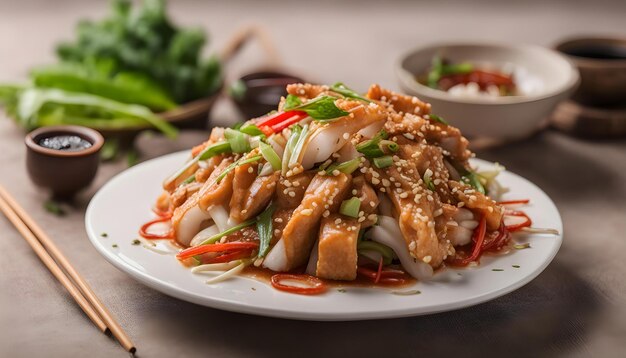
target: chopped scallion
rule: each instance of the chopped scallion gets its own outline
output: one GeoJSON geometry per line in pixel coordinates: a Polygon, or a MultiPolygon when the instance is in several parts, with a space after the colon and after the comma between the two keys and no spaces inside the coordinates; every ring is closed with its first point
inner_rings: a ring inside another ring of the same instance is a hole
{"type": "Polygon", "coordinates": [[[331,174],[336,170],[346,174],[350,174],[357,170],[359,166],[360,160],[359,158],[355,158],[348,161],[340,163],[335,163],[329,166],[326,170],[326,174],[331,174]]]}
{"type": "Polygon", "coordinates": [[[196,179],[195,175],[196,174],[192,175],[183,181],[180,185],[180,186],[188,184],[194,182],[196,179]]]}
{"type": "Polygon", "coordinates": [[[395,142],[388,140],[382,140],[379,145],[379,146],[381,149],[381,150],[394,153],[398,151],[399,149],[399,145],[395,142]]]}
{"type": "Polygon", "coordinates": [[[221,141],[223,142],[218,142],[208,146],[196,157],[199,160],[206,160],[210,158],[219,154],[228,153],[226,152],[231,152],[231,148],[230,144],[226,141],[221,141]]]}
{"type": "Polygon", "coordinates": [[[356,145],[356,150],[364,155],[369,158],[373,158],[381,156],[385,154],[379,146],[380,142],[388,137],[386,130],[381,130],[372,138],[356,145]]]}
{"type": "Polygon", "coordinates": [[[273,204],[270,204],[256,219],[257,230],[259,238],[260,243],[258,256],[259,258],[264,257],[267,253],[269,249],[270,242],[272,238],[273,234],[272,216],[275,208],[273,204]]]}
{"type": "Polygon", "coordinates": [[[367,102],[372,102],[372,101],[360,95],[355,91],[349,88],[342,83],[338,82],[329,87],[331,90],[344,96],[345,97],[357,99],[367,102]]]}
{"type": "Polygon", "coordinates": [[[360,207],[360,201],[357,197],[353,197],[351,198],[343,201],[341,204],[339,212],[343,215],[345,215],[353,218],[357,218],[358,216],[359,211],[360,207]]]}
{"type": "Polygon", "coordinates": [[[301,153],[304,147],[304,144],[306,140],[308,135],[309,125],[307,124],[302,127],[302,130],[299,135],[298,140],[295,145],[289,159],[288,166],[290,168],[297,164],[301,153]]]}
{"type": "Polygon", "coordinates": [[[251,150],[251,147],[247,137],[245,134],[239,131],[227,128],[224,133],[225,137],[229,143],[233,153],[245,153],[251,150]]]}
{"type": "Polygon", "coordinates": [[[429,114],[429,118],[437,122],[441,123],[445,125],[448,125],[448,122],[446,121],[441,117],[437,115],[433,114],[429,114]]]}
{"type": "Polygon", "coordinates": [[[378,157],[373,159],[373,162],[376,167],[380,169],[386,168],[392,165],[393,164],[393,160],[391,156],[387,155],[387,156],[378,157]]]}
{"type": "Polygon", "coordinates": [[[251,136],[264,136],[264,134],[256,125],[252,124],[246,124],[248,125],[244,125],[239,128],[239,131],[245,134],[247,134],[251,136]]]}
{"type": "Polygon", "coordinates": [[[259,148],[262,155],[268,163],[270,163],[273,169],[276,170],[280,170],[281,168],[281,159],[271,146],[263,142],[259,142],[259,148]]]}
{"type": "Polygon", "coordinates": [[[383,256],[384,263],[388,265],[392,262],[394,255],[393,250],[387,246],[374,241],[360,241],[357,245],[357,250],[359,251],[366,250],[371,251],[375,251],[379,253],[383,256]]]}
{"type": "Polygon", "coordinates": [[[257,155],[246,159],[243,158],[231,164],[223,170],[218,177],[217,177],[215,182],[218,183],[231,171],[235,169],[237,167],[246,164],[255,162],[260,160],[262,157],[261,155],[257,155]]]}
{"type": "Polygon", "coordinates": [[[212,244],[216,242],[222,238],[223,237],[229,235],[238,231],[244,228],[252,225],[256,223],[256,219],[252,219],[247,221],[246,221],[226,230],[210,237],[198,245],[199,246],[203,245],[212,244]]]}

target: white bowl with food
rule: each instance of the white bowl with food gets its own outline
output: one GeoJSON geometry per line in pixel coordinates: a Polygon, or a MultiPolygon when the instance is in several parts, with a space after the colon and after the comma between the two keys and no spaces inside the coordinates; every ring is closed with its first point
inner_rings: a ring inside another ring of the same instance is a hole
{"type": "Polygon", "coordinates": [[[395,67],[402,90],[432,104],[433,112],[460,129],[468,137],[502,141],[508,141],[527,137],[545,125],[546,120],[559,102],[569,97],[579,84],[579,74],[575,67],[563,56],[551,50],[538,46],[524,45],[466,44],[433,45],[417,48],[402,56],[395,67]]]}

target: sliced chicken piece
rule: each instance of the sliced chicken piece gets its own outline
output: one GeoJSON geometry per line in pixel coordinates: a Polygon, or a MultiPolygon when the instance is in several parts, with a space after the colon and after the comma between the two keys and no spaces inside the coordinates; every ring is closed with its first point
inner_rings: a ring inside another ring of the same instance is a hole
{"type": "Polygon", "coordinates": [[[375,190],[367,183],[364,176],[360,176],[353,178],[352,183],[353,188],[351,194],[359,199],[361,203],[359,211],[364,214],[359,216],[365,219],[357,219],[360,223],[362,228],[366,228],[375,224],[377,220],[376,210],[379,204],[379,200],[375,190]]]}
{"type": "MultiPolygon", "coordinates": [[[[298,96],[301,100],[306,101],[314,98],[320,95],[328,93],[330,87],[323,85],[318,85],[297,83],[295,84],[291,84],[286,87],[288,94],[298,96]]],[[[284,103],[283,101],[278,107],[282,110],[284,103]]]]}
{"type": "Polygon", "coordinates": [[[233,158],[225,158],[215,169],[208,178],[199,192],[199,197],[198,204],[201,209],[205,211],[210,207],[216,205],[225,205],[232,195],[233,189],[234,170],[229,172],[218,183],[217,179],[228,166],[233,163],[233,158]]]}
{"type": "Polygon", "coordinates": [[[481,216],[485,216],[488,230],[497,230],[500,226],[501,220],[503,219],[504,207],[500,206],[493,200],[481,193],[477,191],[472,187],[462,182],[450,181],[451,192],[459,201],[464,203],[464,206],[475,212],[478,212],[481,216]]]}
{"type": "Polygon", "coordinates": [[[171,194],[170,201],[170,210],[173,210],[180,206],[187,200],[195,193],[201,189],[204,183],[192,182],[192,183],[181,185],[171,194]]]}
{"type": "Polygon", "coordinates": [[[450,125],[446,125],[442,123],[432,122],[419,116],[410,113],[402,115],[395,113],[389,114],[389,119],[385,124],[384,129],[392,136],[409,138],[414,141],[423,142],[440,146],[444,149],[444,155],[464,165],[471,156],[471,152],[468,148],[469,143],[467,139],[463,137],[459,129],[450,125]]]}
{"type": "Polygon", "coordinates": [[[301,203],[305,193],[315,174],[311,172],[304,172],[304,173],[289,177],[290,178],[280,178],[278,182],[278,186],[276,190],[276,200],[278,207],[290,209],[296,208],[301,203]]]}
{"type": "MultiPolygon", "coordinates": [[[[280,270],[287,271],[305,264],[318,234],[318,225],[326,210],[331,213],[337,210],[350,188],[350,175],[341,173],[336,176],[316,175],[312,180],[305,193],[301,203],[294,211],[282,234],[281,245],[277,245],[271,250],[284,249],[285,265],[280,270]]],[[[270,253],[267,258],[278,255],[270,253]]]]}
{"type": "Polygon", "coordinates": [[[355,280],[357,273],[357,248],[358,234],[361,226],[356,219],[346,218],[344,215],[334,214],[322,219],[319,233],[318,254],[318,259],[316,267],[316,276],[321,278],[337,280],[355,280]]]}
{"type": "Polygon", "coordinates": [[[257,176],[254,180],[247,188],[238,186],[237,177],[237,173],[235,173],[234,188],[234,192],[230,202],[230,217],[236,222],[241,222],[249,219],[255,217],[262,212],[269,203],[274,195],[280,173],[276,172],[267,176],[257,176]]]}
{"type": "Polygon", "coordinates": [[[383,102],[392,106],[394,111],[422,115],[430,113],[431,105],[420,100],[417,97],[404,95],[382,88],[379,85],[375,84],[368,89],[367,98],[383,102]]]}

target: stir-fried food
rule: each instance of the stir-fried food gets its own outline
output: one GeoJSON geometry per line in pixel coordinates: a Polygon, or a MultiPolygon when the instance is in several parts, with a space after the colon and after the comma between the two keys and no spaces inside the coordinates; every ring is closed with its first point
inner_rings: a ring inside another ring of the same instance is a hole
{"type": "Polygon", "coordinates": [[[271,280],[275,287],[284,289],[286,281],[302,276],[304,286],[292,289],[297,293],[320,293],[321,280],[354,280],[361,277],[374,283],[401,283],[410,278],[426,280],[443,265],[464,266],[478,261],[483,252],[501,250],[510,241],[510,231],[530,226],[530,218],[515,212],[516,225],[505,224],[505,206],[494,201],[502,189],[492,180],[497,173],[477,174],[467,160],[473,155],[459,130],[432,113],[429,103],[372,85],[364,97],[339,82],[332,86],[294,84],[287,86],[288,96],[279,102],[277,111],[249,121],[235,128],[214,128],[208,140],[193,149],[187,164],[163,182],[164,192],[157,202],[158,213],[171,223],[171,230],[162,237],[175,240],[184,248],[176,257],[197,272],[217,270],[226,271],[211,282],[231,276],[250,266],[262,268],[278,273],[290,273],[271,280]]]}

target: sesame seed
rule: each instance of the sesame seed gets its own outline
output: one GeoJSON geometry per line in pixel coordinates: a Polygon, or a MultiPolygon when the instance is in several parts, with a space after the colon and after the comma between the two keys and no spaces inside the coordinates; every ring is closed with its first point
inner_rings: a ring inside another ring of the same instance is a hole
{"type": "Polygon", "coordinates": [[[402,198],[406,198],[408,197],[408,193],[407,192],[403,192],[399,194],[399,197],[402,198]]]}
{"type": "Polygon", "coordinates": [[[307,216],[308,216],[312,215],[313,211],[313,210],[308,208],[306,209],[301,210],[301,214],[307,216]]]}
{"type": "Polygon", "coordinates": [[[289,191],[288,195],[293,198],[294,197],[296,196],[295,192],[293,191],[289,191]]]}
{"type": "Polygon", "coordinates": [[[335,219],[334,223],[338,225],[339,224],[342,222],[341,218],[336,218],[338,219],[335,219]]]}
{"type": "Polygon", "coordinates": [[[350,136],[349,133],[345,132],[347,133],[343,133],[343,139],[348,140],[350,136]]]}
{"type": "Polygon", "coordinates": [[[330,214],[329,210],[325,210],[322,215],[324,217],[328,217],[330,214]]]}
{"type": "Polygon", "coordinates": [[[428,255],[429,256],[425,256],[423,259],[423,262],[428,263],[430,263],[432,260],[432,256],[428,255]]]}

